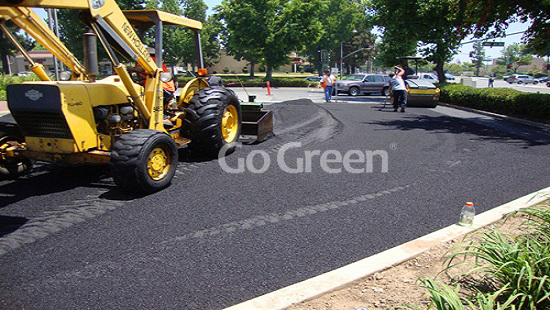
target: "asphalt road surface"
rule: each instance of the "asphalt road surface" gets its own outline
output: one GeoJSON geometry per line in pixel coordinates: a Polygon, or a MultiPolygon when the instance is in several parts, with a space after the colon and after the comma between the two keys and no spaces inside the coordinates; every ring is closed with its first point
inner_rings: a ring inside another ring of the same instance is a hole
{"type": "Polygon", "coordinates": [[[175,178],[170,188],[145,197],[130,196],[118,190],[104,168],[63,169],[44,164],[37,166],[31,174],[18,180],[0,180],[0,309],[221,309],[337,268],[455,223],[465,201],[473,201],[479,213],[549,185],[550,135],[540,130],[443,107],[435,109],[409,108],[406,113],[398,113],[369,104],[314,104],[308,99],[268,105],[275,112],[275,137],[263,143],[243,145],[223,163],[237,171],[240,159],[245,171],[241,173],[226,173],[221,162],[189,159],[184,152],[175,178]],[[339,154],[354,161],[347,166],[337,160],[339,154]],[[303,172],[288,173],[298,169],[303,160],[303,172]]]}

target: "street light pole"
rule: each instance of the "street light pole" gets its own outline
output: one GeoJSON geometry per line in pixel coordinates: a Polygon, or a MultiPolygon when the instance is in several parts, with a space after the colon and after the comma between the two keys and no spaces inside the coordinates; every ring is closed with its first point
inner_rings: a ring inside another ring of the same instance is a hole
{"type": "Polygon", "coordinates": [[[343,67],[343,42],[341,42],[340,51],[340,80],[342,80],[343,74],[342,75],[343,67]]]}

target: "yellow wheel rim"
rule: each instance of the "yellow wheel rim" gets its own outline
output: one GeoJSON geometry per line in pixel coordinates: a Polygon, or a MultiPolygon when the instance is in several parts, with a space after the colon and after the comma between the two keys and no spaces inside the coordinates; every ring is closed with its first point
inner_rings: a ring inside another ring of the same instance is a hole
{"type": "Polygon", "coordinates": [[[154,180],[159,180],[165,177],[168,172],[170,167],[171,157],[169,153],[164,149],[160,147],[157,147],[149,154],[147,164],[147,171],[149,176],[154,180]]]}
{"type": "Polygon", "coordinates": [[[229,143],[234,141],[236,137],[238,129],[238,115],[236,107],[232,105],[228,105],[223,114],[222,125],[222,135],[225,142],[229,143]]]}

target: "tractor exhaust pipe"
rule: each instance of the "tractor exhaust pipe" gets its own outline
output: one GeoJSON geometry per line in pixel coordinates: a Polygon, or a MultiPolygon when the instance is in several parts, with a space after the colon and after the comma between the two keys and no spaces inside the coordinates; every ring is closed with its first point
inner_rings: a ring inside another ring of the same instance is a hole
{"type": "Polygon", "coordinates": [[[89,28],[88,31],[83,34],[84,63],[88,76],[91,82],[95,81],[98,74],[99,74],[98,63],[97,41],[97,37],[95,33],[89,28]]]}

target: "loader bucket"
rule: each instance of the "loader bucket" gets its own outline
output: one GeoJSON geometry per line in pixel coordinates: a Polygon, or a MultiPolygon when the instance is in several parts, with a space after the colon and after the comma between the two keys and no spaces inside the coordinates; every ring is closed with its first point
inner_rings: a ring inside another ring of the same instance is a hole
{"type": "Polygon", "coordinates": [[[241,102],[242,116],[242,124],[241,135],[247,140],[254,142],[261,142],[269,138],[273,132],[273,115],[272,111],[262,111],[263,104],[254,102],[241,102]]]}

